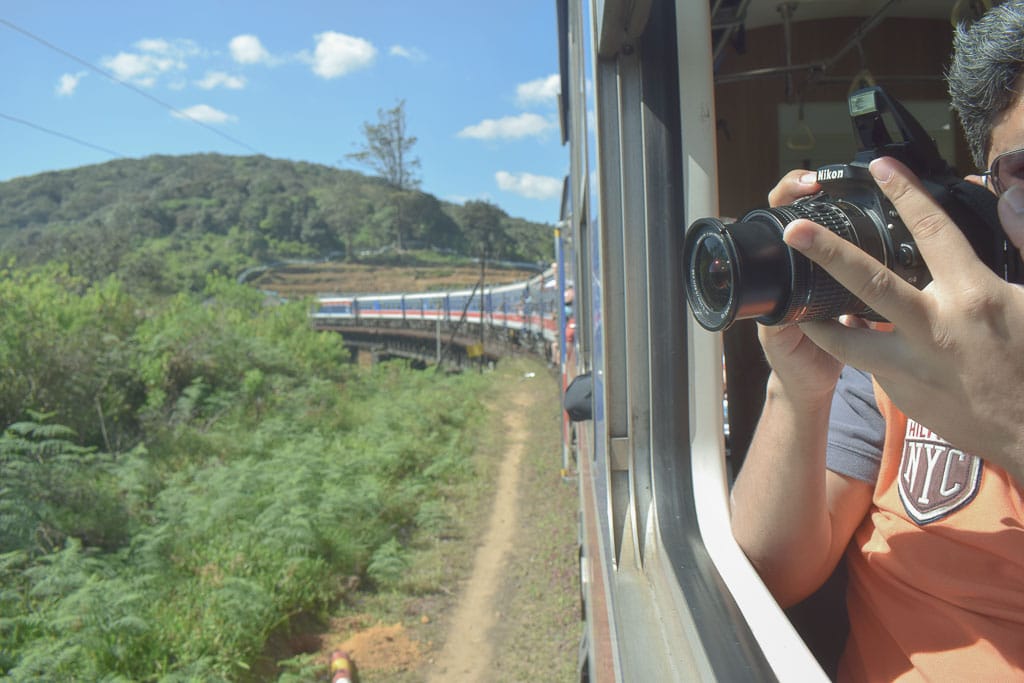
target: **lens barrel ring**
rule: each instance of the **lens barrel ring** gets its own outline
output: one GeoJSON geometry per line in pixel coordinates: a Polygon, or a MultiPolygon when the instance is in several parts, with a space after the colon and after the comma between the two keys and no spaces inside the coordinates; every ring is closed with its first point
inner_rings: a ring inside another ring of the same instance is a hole
{"type": "MultiPolygon", "coordinates": [[[[758,320],[767,325],[787,324],[794,321],[830,318],[848,307],[853,296],[823,269],[806,258],[796,258],[796,254],[791,252],[790,285],[790,295],[783,306],[778,309],[772,317],[758,320]]],[[[791,222],[798,219],[807,219],[819,224],[846,240],[860,246],[856,229],[847,210],[830,201],[811,199],[784,206],[755,210],[746,215],[743,220],[765,219],[770,216],[781,232],[791,222]]]]}

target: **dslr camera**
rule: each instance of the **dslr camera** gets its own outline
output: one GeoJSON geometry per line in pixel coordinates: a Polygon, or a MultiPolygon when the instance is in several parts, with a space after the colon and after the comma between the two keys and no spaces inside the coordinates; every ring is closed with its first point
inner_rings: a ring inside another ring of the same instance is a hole
{"type": "Polygon", "coordinates": [[[940,155],[934,141],[899,102],[889,97],[880,86],[857,90],[848,100],[858,150],[851,163],[826,165],[816,171],[822,191],[785,206],[750,211],[737,222],[727,224],[716,218],[700,218],[687,229],[682,248],[686,296],[697,322],[707,330],[718,331],[741,319],[753,318],[764,325],[780,325],[852,314],[875,320],[882,319],[838,283],[826,271],[782,242],[783,227],[797,218],[811,219],[867,252],[906,281],[921,289],[932,279],[908,228],[868,172],[869,161],[882,156],[895,157],[910,168],[969,240],[980,259],[1005,280],[1019,283],[1022,270],[1018,252],[1003,233],[996,211],[997,198],[985,188],[961,179],[940,155]]]}

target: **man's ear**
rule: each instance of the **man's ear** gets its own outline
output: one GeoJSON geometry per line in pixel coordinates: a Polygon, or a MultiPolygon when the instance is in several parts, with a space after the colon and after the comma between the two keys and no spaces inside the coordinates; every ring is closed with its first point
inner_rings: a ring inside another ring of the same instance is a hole
{"type": "Polygon", "coordinates": [[[988,187],[984,176],[973,174],[969,174],[964,177],[964,181],[965,180],[972,183],[982,187],[988,187]]]}

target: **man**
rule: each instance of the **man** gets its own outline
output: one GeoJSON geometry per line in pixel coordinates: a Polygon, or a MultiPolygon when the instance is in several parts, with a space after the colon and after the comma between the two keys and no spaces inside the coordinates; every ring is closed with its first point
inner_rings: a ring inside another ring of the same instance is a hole
{"type": "MultiPolygon", "coordinates": [[[[838,281],[893,324],[891,330],[872,329],[862,322],[843,320],[758,329],[771,370],[762,417],[732,494],[734,535],[776,598],[785,607],[815,592],[845,555],[851,579],[847,597],[851,630],[838,675],[845,680],[1007,680],[1024,678],[1024,339],[1024,288],[1003,281],[978,259],[964,236],[904,166],[887,157],[872,162],[871,173],[910,229],[935,280],[921,292],[833,232],[804,219],[786,226],[784,241],[829,271],[838,281]]],[[[975,178],[999,194],[999,215],[1007,236],[1020,250],[1024,237],[1024,165],[1024,123],[1024,0],[1012,0],[991,10],[968,31],[958,31],[949,85],[975,157],[990,170],[975,178]]],[[[798,170],[785,176],[769,197],[774,206],[820,190],[813,174],[798,170]]]]}

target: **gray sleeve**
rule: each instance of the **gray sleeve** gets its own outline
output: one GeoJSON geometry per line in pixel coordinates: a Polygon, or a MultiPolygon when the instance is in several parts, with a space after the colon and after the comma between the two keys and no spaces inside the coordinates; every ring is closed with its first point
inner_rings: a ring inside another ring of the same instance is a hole
{"type": "Polygon", "coordinates": [[[826,457],[827,468],[840,474],[872,484],[876,481],[879,470],[885,431],[885,422],[877,406],[870,375],[846,365],[843,369],[834,394],[832,402],[826,457]]]}

